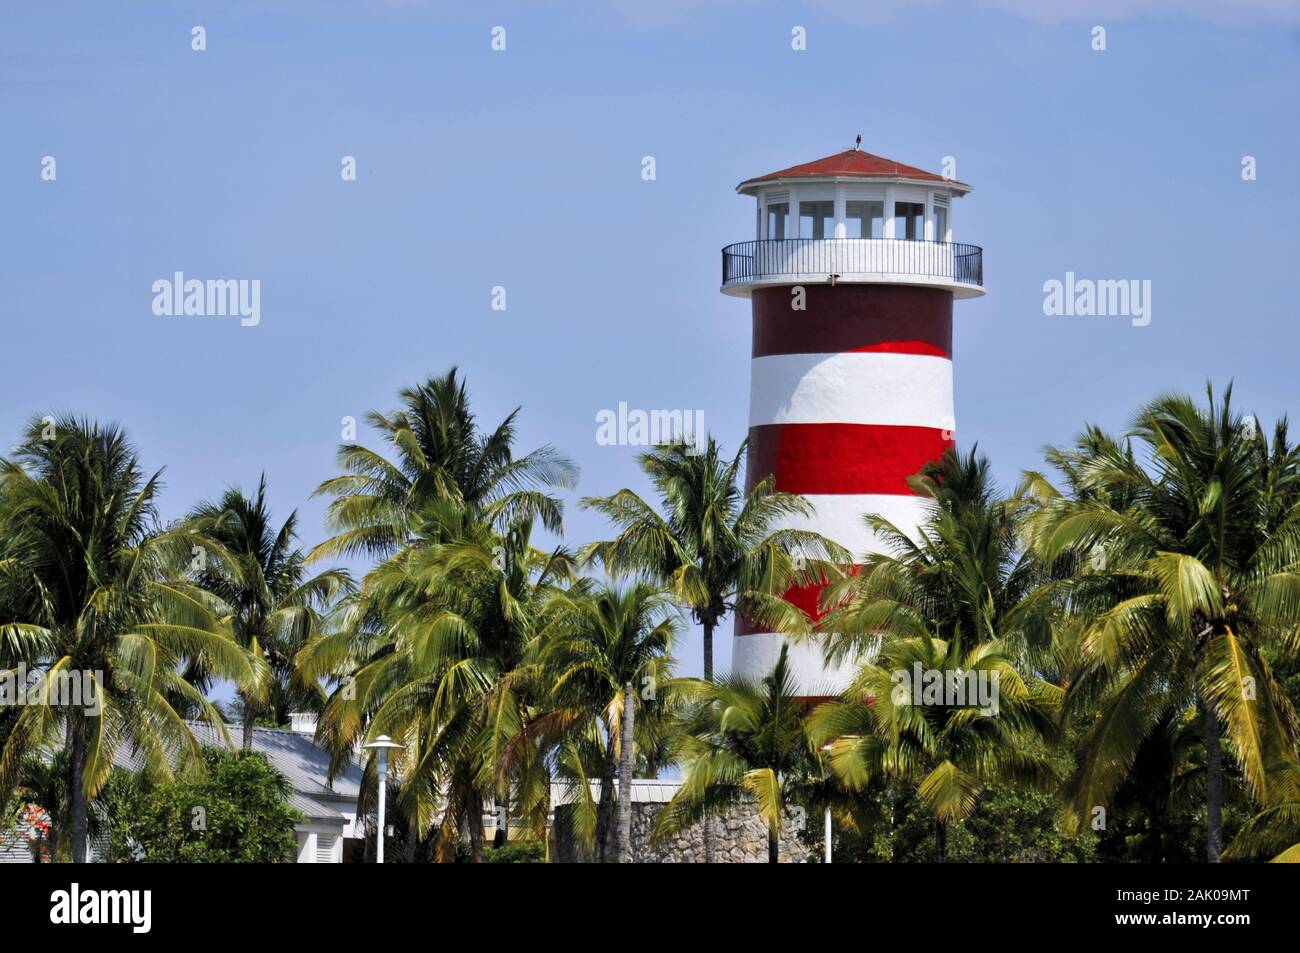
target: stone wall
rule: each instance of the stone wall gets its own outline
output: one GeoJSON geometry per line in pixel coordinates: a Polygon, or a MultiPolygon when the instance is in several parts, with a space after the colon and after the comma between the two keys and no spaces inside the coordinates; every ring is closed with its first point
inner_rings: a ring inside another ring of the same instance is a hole
{"type": "MultiPolygon", "coordinates": [[[[703,826],[698,824],[683,833],[655,844],[649,844],[649,834],[662,803],[635,803],[632,807],[631,843],[634,863],[704,863],[703,826]]],[[[714,863],[767,863],[767,829],[753,808],[741,805],[732,809],[726,816],[713,821],[714,863]]],[[[556,863],[592,863],[592,853],[574,841],[569,805],[558,805],[555,809],[551,858],[556,863]]],[[[780,863],[807,863],[811,851],[800,843],[792,824],[788,822],[780,841],[780,863]]]]}

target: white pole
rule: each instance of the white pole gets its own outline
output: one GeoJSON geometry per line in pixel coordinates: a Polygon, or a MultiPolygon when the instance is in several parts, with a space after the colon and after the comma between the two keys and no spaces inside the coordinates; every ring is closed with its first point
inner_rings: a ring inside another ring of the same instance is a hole
{"type": "Polygon", "coordinates": [[[384,864],[385,811],[386,803],[386,783],[388,767],[388,752],[386,748],[381,748],[379,752],[378,779],[378,819],[377,842],[377,863],[384,864]]]}
{"type": "Polygon", "coordinates": [[[829,806],[825,809],[824,829],[825,833],[825,863],[829,864],[832,863],[832,825],[831,810],[829,806]]]}

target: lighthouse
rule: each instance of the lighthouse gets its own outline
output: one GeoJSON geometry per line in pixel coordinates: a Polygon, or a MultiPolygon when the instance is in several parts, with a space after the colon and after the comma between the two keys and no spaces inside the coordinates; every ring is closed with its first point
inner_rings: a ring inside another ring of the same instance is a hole
{"type": "MultiPolygon", "coordinates": [[[[879,513],[909,535],[925,520],[927,504],[913,492],[908,480],[954,442],[952,323],[953,300],[983,295],[982,249],[953,241],[953,206],[971,187],[954,179],[854,149],[743,181],[736,192],[756,199],[755,238],[722,249],[722,292],[751,301],[752,337],[747,488],[772,474],[778,490],[805,496],[814,515],[789,520],[784,526],[816,531],[846,547],[856,558],[884,549],[862,519],[868,513],[879,513]]],[[[790,645],[789,660],[801,696],[813,698],[837,694],[852,678],[851,666],[827,667],[820,644],[804,641],[790,645]]],[[[736,618],[732,671],[756,679],[769,673],[777,661],[784,637],[756,626],[742,615],[736,618]]],[[[785,597],[817,618],[820,587],[790,590],[785,597]]]]}

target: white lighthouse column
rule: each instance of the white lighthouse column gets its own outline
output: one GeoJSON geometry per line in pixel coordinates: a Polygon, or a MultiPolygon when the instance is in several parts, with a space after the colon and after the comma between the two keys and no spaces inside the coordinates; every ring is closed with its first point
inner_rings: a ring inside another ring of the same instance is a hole
{"type": "MultiPolygon", "coordinates": [[[[950,445],[953,410],[952,364],[950,355],[951,297],[941,291],[918,288],[820,285],[806,288],[806,312],[790,310],[788,288],[767,289],[754,293],[754,353],[751,359],[750,440],[750,483],[772,472],[779,490],[803,495],[814,509],[810,516],[785,519],[781,527],[816,531],[850,550],[857,566],[865,555],[884,551],[863,516],[878,513],[905,532],[912,533],[925,519],[929,501],[917,496],[907,480],[950,445]],[[917,312],[910,320],[879,320],[901,311],[917,312]]],[[[837,670],[824,665],[822,645],[814,640],[792,644],[788,654],[801,694],[816,697],[837,694],[852,676],[852,666],[837,670]]],[[[742,621],[738,624],[732,670],[757,679],[772,669],[784,640],[779,634],[754,630],[742,621]]],[[[790,591],[786,598],[816,617],[819,588],[790,591]]]]}

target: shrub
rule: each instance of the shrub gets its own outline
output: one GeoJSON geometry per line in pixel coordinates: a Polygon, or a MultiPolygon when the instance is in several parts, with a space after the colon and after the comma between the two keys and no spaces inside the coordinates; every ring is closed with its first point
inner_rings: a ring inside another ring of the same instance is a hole
{"type": "Polygon", "coordinates": [[[151,786],[135,776],[120,771],[111,778],[102,800],[109,818],[109,859],[116,862],[176,863],[183,862],[231,863],[293,862],[296,851],[294,825],[303,819],[301,812],[289,805],[290,786],[261,753],[236,753],[221,749],[203,750],[204,774],[200,777],[151,786]]]}

